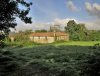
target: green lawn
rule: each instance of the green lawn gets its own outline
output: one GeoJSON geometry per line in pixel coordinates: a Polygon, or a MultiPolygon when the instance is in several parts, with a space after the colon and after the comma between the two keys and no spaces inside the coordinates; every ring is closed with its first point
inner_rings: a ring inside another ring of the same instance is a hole
{"type": "Polygon", "coordinates": [[[42,44],[31,42],[27,42],[29,41],[25,42],[16,42],[10,43],[12,42],[7,42],[5,43],[9,46],[13,46],[17,47],[15,46],[24,47],[29,48],[27,47],[31,48],[29,47],[39,46],[50,45],[57,46],[64,45],[68,46],[71,45],[84,46],[94,46],[94,45],[99,43],[100,45],[100,41],[62,41],[51,43],[46,44],[42,44]]]}
{"type": "Polygon", "coordinates": [[[66,42],[58,42],[52,43],[57,46],[62,45],[72,45],[85,46],[94,46],[94,45],[99,43],[100,45],[100,41],[70,41],[66,42]]]}

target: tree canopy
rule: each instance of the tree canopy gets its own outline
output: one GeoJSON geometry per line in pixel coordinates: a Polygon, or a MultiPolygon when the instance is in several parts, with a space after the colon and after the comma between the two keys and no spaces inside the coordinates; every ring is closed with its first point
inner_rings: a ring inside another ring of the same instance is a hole
{"type": "Polygon", "coordinates": [[[0,76],[16,76],[12,74],[16,72],[16,70],[20,69],[19,68],[19,65],[16,59],[17,59],[11,52],[7,51],[3,51],[1,48],[2,46],[3,48],[3,40],[8,34],[10,30],[10,28],[15,28],[15,27],[17,24],[16,19],[17,17],[21,19],[23,22],[28,23],[32,23],[31,18],[32,17],[28,17],[28,14],[30,10],[30,5],[31,7],[32,3],[29,3],[24,0],[0,0],[0,72],[0,76]],[[25,7],[25,9],[20,9],[19,5],[21,5],[25,7]]]}
{"type": "Polygon", "coordinates": [[[70,20],[67,24],[66,28],[65,26],[65,31],[69,33],[70,37],[70,40],[79,41],[99,41],[100,39],[100,31],[98,30],[88,30],[85,26],[85,24],[77,24],[74,20],[70,20]]]}
{"type": "Polygon", "coordinates": [[[10,28],[15,28],[15,27],[17,24],[16,19],[17,17],[21,19],[23,22],[28,23],[32,23],[31,19],[32,18],[27,16],[29,12],[30,8],[30,7],[32,4],[33,3],[29,3],[24,0],[0,0],[0,10],[3,10],[1,11],[0,12],[0,40],[4,39],[3,35],[4,36],[6,36],[10,30],[10,28]],[[21,9],[20,10],[19,5],[21,5],[25,7],[25,9],[21,9]]]}
{"type": "Polygon", "coordinates": [[[70,20],[67,24],[66,28],[65,26],[65,31],[69,33],[70,35],[70,39],[73,40],[84,40],[86,29],[85,25],[83,24],[77,24],[74,20],[70,20]]]}

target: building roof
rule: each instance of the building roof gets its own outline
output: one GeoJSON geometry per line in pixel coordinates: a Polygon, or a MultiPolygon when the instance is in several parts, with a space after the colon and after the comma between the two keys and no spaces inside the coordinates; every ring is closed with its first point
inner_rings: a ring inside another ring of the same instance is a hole
{"type": "Polygon", "coordinates": [[[67,36],[68,34],[64,32],[40,32],[42,33],[36,32],[38,33],[32,33],[31,36],[38,36],[42,37],[46,36],[50,37],[57,36],[67,36]]]}

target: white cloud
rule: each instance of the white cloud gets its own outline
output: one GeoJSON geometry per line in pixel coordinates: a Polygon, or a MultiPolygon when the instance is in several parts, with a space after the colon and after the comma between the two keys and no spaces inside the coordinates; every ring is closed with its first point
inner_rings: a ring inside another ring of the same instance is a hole
{"type": "Polygon", "coordinates": [[[67,3],[67,7],[71,10],[74,11],[78,11],[78,9],[72,1],[68,1],[67,3]]]}
{"type": "Polygon", "coordinates": [[[85,6],[86,10],[93,19],[94,20],[86,22],[86,24],[88,27],[86,28],[93,29],[100,30],[100,4],[96,3],[92,3],[94,4],[87,2],[86,1],[85,6]]]}
{"type": "Polygon", "coordinates": [[[93,6],[95,9],[95,10],[100,11],[100,5],[96,3],[94,3],[93,6]]]}
{"type": "Polygon", "coordinates": [[[68,18],[64,19],[56,18],[55,20],[54,18],[54,23],[55,25],[59,25],[66,26],[69,20],[76,20],[74,21],[79,22],[77,20],[72,18],[68,18]]]}
{"type": "Polygon", "coordinates": [[[92,16],[94,16],[100,19],[100,4],[96,3],[90,4],[92,3],[87,2],[85,3],[86,11],[92,16]]]}
{"type": "Polygon", "coordinates": [[[100,30],[100,20],[95,20],[91,21],[83,22],[85,23],[87,28],[91,30],[100,30]]]}
{"type": "Polygon", "coordinates": [[[19,31],[22,30],[20,31],[31,30],[29,29],[33,30],[46,29],[47,29],[51,26],[50,25],[49,23],[38,23],[26,24],[22,22],[20,24],[19,23],[17,27],[16,25],[16,31],[19,31]]]}
{"type": "Polygon", "coordinates": [[[87,11],[92,11],[93,9],[92,10],[92,5],[88,2],[86,2],[85,5],[87,11]]]}

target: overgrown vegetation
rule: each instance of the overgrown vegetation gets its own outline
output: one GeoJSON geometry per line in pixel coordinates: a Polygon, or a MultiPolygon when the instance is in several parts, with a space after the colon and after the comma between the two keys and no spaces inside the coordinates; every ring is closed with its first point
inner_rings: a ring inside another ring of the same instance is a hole
{"type": "Polygon", "coordinates": [[[41,76],[100,76],[99,71],[100,73],[100,66],[99,68],[100,62],[100,46],[92,46],[94,47],[90,46],[89,47],[83,46],[85,47],[81,46],[52,46],[49,45],[45,46],[40,46],[29,48],[15,48],[17,47],[13,48],[8,48],[10,47],[6,48],[12,52],[16,55],[17,62],[19,62],[21,66],[20,70],[16,72],[14,76],[36,76],[34,75],[41,76]]]}

